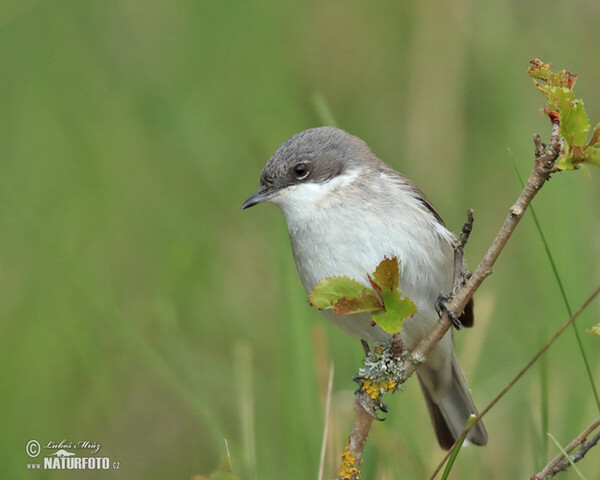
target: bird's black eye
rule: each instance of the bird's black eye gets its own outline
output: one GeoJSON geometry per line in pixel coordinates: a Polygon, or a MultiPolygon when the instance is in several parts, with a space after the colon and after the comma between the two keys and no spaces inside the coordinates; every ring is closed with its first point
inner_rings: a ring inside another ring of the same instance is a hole
{"type": "Polygon", "coordinates": [[[309,173],[309,169],[307,164],[303,163],[298,163],[300,164],[296,164],[293,168],[293,172],[296,179],[301,180],[307,177],[309,173]]]}

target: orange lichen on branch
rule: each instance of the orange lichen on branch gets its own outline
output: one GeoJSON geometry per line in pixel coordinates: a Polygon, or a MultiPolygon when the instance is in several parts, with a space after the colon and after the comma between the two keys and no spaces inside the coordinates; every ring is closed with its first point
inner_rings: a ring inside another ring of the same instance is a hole
{"type": "Polygon", "coordinates": [[[339,478],[342,480],[357,480],[360,475],[360,471],[356,462],[356,458],[349,450],[349,444],[347,444],[344,452],[341,456],[341,463],[339,469],[339,478]]]}
{"type": "Polygon", "coordinates": [[[397,382],[393,380],[385,380],[376,382],[370,379],[365,379],[362,385],[362,390],[366,392],[369,396],[375,400],[377,400],[386,392],[394,392],[397,386],[397,382]]]}

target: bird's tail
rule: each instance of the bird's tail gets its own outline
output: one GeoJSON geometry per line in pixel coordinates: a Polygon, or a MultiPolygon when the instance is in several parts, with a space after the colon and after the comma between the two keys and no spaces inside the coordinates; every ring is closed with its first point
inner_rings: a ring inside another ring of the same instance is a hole
{"type": "MultiPolygon", "coordinates": [[[[448,388],[441,398],[435,398],[427,385],[436,385],[437,372],[428,368],[426,363],[417,370],[417,375],[425,398],[436,435],[440,445],[444,450],[449,450],[464,428],[467,420],[471,414],[477,415],[478,413],[457,358],[454,352],[452,352],[452,368],[450,384],[448,388]]],[[[487,431],[480,420],[467,436],[467,440],[476,445],[485,445],[487,441],[487,431]]]]}

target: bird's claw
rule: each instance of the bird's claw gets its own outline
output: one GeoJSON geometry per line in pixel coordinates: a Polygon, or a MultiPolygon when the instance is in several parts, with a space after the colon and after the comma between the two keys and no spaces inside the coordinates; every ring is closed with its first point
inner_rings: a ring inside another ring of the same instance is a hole
{"type": "Polygon", "coordinates": [[[389,409],[387,405],[379,401],[374,399],[370,396],[364,391],[360,388],[355,391],[356,399],[359,405],[373,418],[378,421],[384,421],[385,419],[377,415],[377,410],[380,410],[385,413],[388,413],[389,409]]]}
{"type": "Polygon", "coordinates": [[[455,314],[448,306],[448,302],[454,297],[450,294],[440,294],[436,302],[435,307],[437,313],[440,317],[444,311],[446,311],[450,320],[454,327],[458,330],[462,329],[463,325],[459,318],[455,314]]]}
{"type": "Polygon", "coordinates": [[[370,348],[368,343],[366,340],[362,339],[361,338],[361,343],[366,357],[367,356],[368,356],[370,352],[370,348]]]}

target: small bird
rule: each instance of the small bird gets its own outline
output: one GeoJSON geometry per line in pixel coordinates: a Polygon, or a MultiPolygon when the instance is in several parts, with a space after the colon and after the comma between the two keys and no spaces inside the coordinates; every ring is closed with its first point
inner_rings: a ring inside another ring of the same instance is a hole
{"type": "MultiPolygon", "coordinates": [[[[438,301],[441,295],[452,291],[454,270],[453,235],[446,227],[440,216],[419,188],[408,179],[377,158],[361,139],[335,127],[317,127],[295,134],[279,147],[262,170],[258,191],[243,203],[242,210],[266,201],[277,205],[285,216],[298,275],[308,294],[323,277],[346,276],[370,287],[368,276],[386,256],[400,261],[399,289],[414,302],[419,311],[405,322],[400,338],[408,349],[413,349],[432,329],[438,318],[438,301]]],[[[462,431],[469,416],[477,411],[455,353],[452,332],[448,331],[418,370],[417,374],[439,444],[444,449],[449,449],[462,431]]],[[[389,335],[372,322],[370,312],[338,316],[325,309],[324,314],[350,334],[370,342],[383,342],[389,335]]],[[[480,421],[470,432],[467,438],[473,444],[486,445],[488,434],[480,421]]],[[[466,327],[474,325],[471,301],[459,318],[466,327]]]]}

